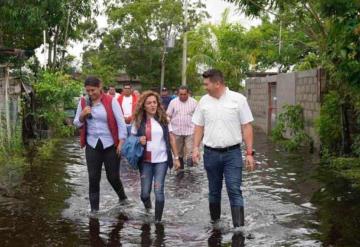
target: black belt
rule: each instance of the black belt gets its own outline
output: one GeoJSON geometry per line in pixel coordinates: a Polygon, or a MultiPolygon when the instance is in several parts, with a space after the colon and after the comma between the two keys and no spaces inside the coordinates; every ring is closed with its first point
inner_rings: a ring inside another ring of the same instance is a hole
{"type": "Polygon", "coordinates": [[[232,146],[221,148],[213,148],[205,145],[204,147],[207,149],[214,151],[221,152],[226,152],[231,150],[238,149],[240,148],[240,144],[237,144],[232,146]]]}

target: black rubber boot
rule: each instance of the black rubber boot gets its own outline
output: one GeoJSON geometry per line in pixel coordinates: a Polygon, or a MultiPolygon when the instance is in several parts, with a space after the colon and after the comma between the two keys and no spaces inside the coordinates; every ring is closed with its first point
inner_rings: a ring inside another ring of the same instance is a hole
{"type": "Polygon", "coordinates": [[[231,207],[231,211],[232,215],[233,226],[236,227],[244,226],[244,207],[231,207]]]}
{"type": "Polygon", "coordinates": [[[143,201],[143,202],[145,209],[151,209],[152,208],[151,199],[151,198],[146,199],[148,200],[143,201]]]}
{"type": "Polygon", "coordinates": [[[116,192],[119,198],[119,201],[123,201],[127,200],[127,196],[126,196],[121,180],[119,186],[116,191],[116,192]]]}
{"type": "Polygon", "coordinates": [[[161,222],[164,206],[164,201],[155,201],[155,222],[157,223],[161,222]]]}
{"type": "Polygon", "coordinates": [[[245,245],[245,238],[242,232],[236,232],[233,234],[231,247],[244,247],[245,245]]]}
{"type": "Polygon", "coordinates": [[[209,203],[210,214],[212,222],[215,222],[219,220],[220,219],[221,211],[221,203],[209,203]]]}
{"type": "Polygon", "coordinates": [[[89,195],[89,199],[91,208],[91,212],[95,212],[99,211],[99,195],[100,197],[99,193],[90,193],[89,195]]]}
{"type": "Polygon", "coordinates": [[[187,166],[189,167],[193,167],[194,165],[192,159],[193,158],[189,158],[188,160],[187,158],[187,166]]]}
{"type": "Polygon", "coordinates": [[[184,161],[183,157],[179,157],[180,167],[181,170],[184,170],[184,161]]]}

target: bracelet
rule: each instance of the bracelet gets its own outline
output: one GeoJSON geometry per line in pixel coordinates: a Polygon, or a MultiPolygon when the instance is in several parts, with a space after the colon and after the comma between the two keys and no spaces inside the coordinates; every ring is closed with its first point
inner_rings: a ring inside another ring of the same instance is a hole
{"type": "Polygon", "coordinates": [[[174,159],[177,160],[179,159],[179,156],[174,156],[174,159]]]}
{"type": "Polygon", "coordinates": [[[248,152],[247,150],[246,155],[249,156],[254,156],[255,152],[254,151],[248,152]]]}

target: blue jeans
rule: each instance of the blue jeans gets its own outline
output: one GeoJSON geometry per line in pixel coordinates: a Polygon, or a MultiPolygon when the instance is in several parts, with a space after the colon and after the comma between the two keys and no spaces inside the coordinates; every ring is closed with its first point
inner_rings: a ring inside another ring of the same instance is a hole
{"type": "Polygon", "coordinates": [[[223,179],[225,176],[225,182],[230,202],[231,207],[235,207],[244,206],[243,198],[241,189],[242,179],[242,167],[243,165],[241,149],[236,149],[225,152],[221,152],[208,149],[205,146],[204,151],[204,166],[207,173],[209,190],[209,203],[221,203],[221,193],[222,189],[223,179]]]}
{"type": "Polygon", "coordinates": [[[151,190],[153,181],[154,179],[154,186],[155,200],[159,202],[161,202],[165,201],[164,190],[165,177],[167,172],[168,167],[167,162],[157,163],[149,163],[145,162],[140,166],[141,186],[141,199],[143,202],[147,201],[150,197],[151,190]]]}

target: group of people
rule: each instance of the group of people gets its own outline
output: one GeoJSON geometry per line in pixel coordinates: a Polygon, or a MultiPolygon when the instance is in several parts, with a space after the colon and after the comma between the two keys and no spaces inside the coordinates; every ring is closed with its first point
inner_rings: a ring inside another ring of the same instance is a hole
{"type": "Polygon", "coordinates": [[[89,196],[91,211],[95,212],[99,210],[100,183],[102,164],[104,164],[108,181],[118,195],[120,204],[126,202],[127,197],[119,175],[121,148],[123,143],[130,134],[136,136],[144,147],[143,155],[138,164],[139,168],[141,185],[141,193],[140,197],[146,210],[152,208],[150,193],[153,186],[155,197],[155,222],[161,222],[165,201],[164,189],[167,170],[173,167],[180,172],[186,165],[193,166],[200,162],[200,143],[204,143],[204,151],[203,160],[209,183],[209,207],[211,219],[214,223],[220,219],[221,211],[221,195],[223,179],[224,178],[230,201],[233,223],[234,227],[244,226],[244,206],[241,188],[243,160],[240,145],[244,139],[246,146],[246,165],[249,170],[254,170],[253,133],[251,123],[253,119],[250,109],[244,96],[227,88],[221,71],[214,69],[203,72],[203,84],[208,94],[202,97],[199,103],[189,95],[189,89],[185,86],[180,86],[177,95],[167,102],[157,92],[149,90],[137,95],[127,83],[123,88],[122,94],[118,95],[110,88],[108,93],[103,93],[101,79],[91,76],[85,80],[85,88],[87,96],[81,98],[78,107],[74,121],[75,125],[80,128],[80,141],[81,147],[85,147],[85,152],[89,178],[89,196]]]}

